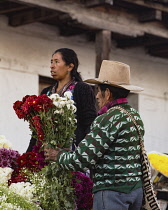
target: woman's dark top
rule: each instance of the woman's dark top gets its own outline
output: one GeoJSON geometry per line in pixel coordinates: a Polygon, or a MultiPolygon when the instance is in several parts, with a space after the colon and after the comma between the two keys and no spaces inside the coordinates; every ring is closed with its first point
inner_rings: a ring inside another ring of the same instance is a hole
{"type": "MultiPolygon", "coordinates": [[[[85,135],[90,132],[90,126],[93,121],[97,115],[95,103],[95,96],[93,90],[91,86],[83,82],[78,82],[75,86],[73,94],[73,99],[75,103],[76,108],[77,108],[76,116],[77,122],[77,127],[75,131],[76,138],[75,141],[76,147],[83,138],[84,140],[85,135]]],[[[36,139],[32,137],[29,144],[28,148],[26,152],[31,152],[33,147],[36,143],[36,139]]],[[[53,86],[49,86],[49,87],[44,88],[41,93],[42,94],[47,94],[51,89],[52,91],[53,86]]]]}

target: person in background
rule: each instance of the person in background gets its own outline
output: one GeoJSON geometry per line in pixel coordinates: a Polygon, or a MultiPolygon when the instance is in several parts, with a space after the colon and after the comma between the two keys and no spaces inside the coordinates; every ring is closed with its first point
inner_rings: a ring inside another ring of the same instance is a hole
{"type": "MultiPolygon", "coordinates": [[[[79,63],[77,55],[72,49],[66,48],[60,48],[55,51],[52,55],[50,69],[51,75],[56,81],[55,85],[47,87],[42,90],[41,94],[45,94],[48,96],[55,93],[59,94],[60,96],[64,96],[65,91],[71,91],[73,96],[74,101],[77,109],[76,115],[77,123],[77,127],[75,132],[76,138],[76,142],[74,139],[73,148],[74,149],[90,130],[90,126],[93,121],[97,115],[95,103],[95,98],[93,90],[91,86],[83,82],[80,74],[78,71],[78,67],[79,63]]],[[[32,137],[26,152],[32,152],[33,147],[36,143],[36,139],[32,137]]]]}
{"type": "Polygon", "coordinates": [[[49,161],[56,161],[64,169],[75,171],[85,171],[89,169],[92,170],[93,180],[94,185],[93,190],[94,195],[93,202],[93,210],[140,210],[142,205],[143,196],[141,163],[140,156],[140,139],[136,127],[128,113],[125,113],[125,110],[130,113],[135,120],[143,138],[144,134],[144,124],[137,110],[128,104],[127,97],[130,92],[138,92],[144,90],[141,88],[130,84],[130,67],[126,64],[115,61],[103,60],[100,70],[99,77],[95,79],[89,79],[84,82],[98,85],[98,91],[96,96],[98,103],[100,109],[96,118],[92,123],[90,132],[86,136],[80,143],[75,151],[68,151],[61,149],[55,150],[48,146],[45,147],[44,151],[45,159],[49,161]]]}

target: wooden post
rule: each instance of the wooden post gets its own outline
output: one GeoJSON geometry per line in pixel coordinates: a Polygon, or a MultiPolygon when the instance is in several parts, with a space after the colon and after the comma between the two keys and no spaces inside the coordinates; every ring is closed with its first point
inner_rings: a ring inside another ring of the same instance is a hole
{"type": "Polygon", "coordinates": [[[103,60],[108,60],[109,58],[111,47],[111,31],[105,30],[101,30],[96,33],[96,42],[95,46],[96,50],[96,69],[95,76],[98,77],[100,68],[102,61],[103,60]]]}

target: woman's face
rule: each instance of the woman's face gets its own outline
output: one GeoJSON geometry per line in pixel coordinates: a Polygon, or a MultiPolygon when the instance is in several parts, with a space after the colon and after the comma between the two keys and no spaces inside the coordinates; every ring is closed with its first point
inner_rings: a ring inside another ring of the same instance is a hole
{"type": "Polygon", "coordinates": [[[62,54],[58,52],[56,53],[52,56],[50,68],[51,68],[50,73],[51,71],[51,76],[56,80],[63,80],[70,77],[70,72],[72,69],[71,65],[66,65],[65,61],[63,61],[62,56],[62,54]]]}
{"type": "Polygon", "coordinates": [[[104,90],[106,91],[102,93],[101,89],[100,88],[99,86],[97,90],[98,91],[96,95],[97,103],[100,110],[105,104],[109,102],[109,97],[107,97],[107,93],[108,95],[107,91],[109,90],[104,90]]]}

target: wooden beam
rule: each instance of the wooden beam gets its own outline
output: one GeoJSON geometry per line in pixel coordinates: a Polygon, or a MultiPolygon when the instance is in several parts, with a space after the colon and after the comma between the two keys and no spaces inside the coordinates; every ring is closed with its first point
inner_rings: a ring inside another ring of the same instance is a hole
{"type": "MultiPolygon", "coordinates": [[[[157,0],[157,2],[165,4],[168,4],[168,0],[157,0]]],[[[152,0],[148,0],[150,1],[152,0]]]]}
{"type": "Polygon", "coordinates": [[[168,54],[168,51],[167,44],[163,45],[155,46],[153,46],[149,48],[149,52],[152,54],[159,54],[157,55],[161,54],[166,53],[168,54]]]}
{"type": "Polygon", "coordinates": [[[105,5],[113,5],[113,0],[95,0],[89,1],[91,0],[85,0],[85,5],[88,7],[93,7],[105,5]]]}
{"type": "Polygon", "coordinates": [[[117,45],[117,47],[122,48],[132,47],[143,46],[146,44],[145,37],[143,36],[139,37],[133,38],[125,38],[117,40],[116,39],[117,45]]]}
{"type": "Polygon", "coordinates": [[[145,38],[146,42],[145,40],[145,46],[148,48],[155,46],[163,46],[163,45],[167,46],[168,44],[168,39],[159,37],[157,36],[153,36],[149,34],[145,34],[145,38]]]}
{"type": "Polygon", "coordinates": [[[96,46],[95,44],[96,52],[96,75],[94,76],[98,77],[102,60],[108,60],[110,55],[111,47],[111,32],[106,30],[103,30],[96,33],[96,46]]]}
{"type": "Polygon", "coordinates": [[[34,9],[16,14],[13,15],[9,17],[9,24],[10,26],[14,26],[14,27],[23,25],[28,24],[35,22],[42,21],[52,18],[57,17],[58,15],[55,11],[55,13],[50,12],[52,13],[48,14],[44,9],[34,8],[34,9]]]}
{"type": "MultiPolygon", "coordinates": [[[[163,37],[168,38],[168,32],[167,28],[162,26],[162,24],[148,23],[143,24],[139,22],[135,15],[132,13],[125,12],[120,10],[117,11],[113,10],[113,12],[109,14],[109,13],[102,12],[91,8],[87,9],[84,5],[70,2],[69,1],[65,1],[45,0],[12,0],[15,1],[15,2],[33,6],[46,8],[66,13],[70,15],[72,19],[76,20],[79,23],[96,30],[109,30],[109,31],[117,33],[135,37],[144,35],[144,33],[150,33],[150,34],[163,37]]],[[[143,2],[143,5],[147,5],[146,1],[134,0],[128,0],[125,2],[130,2],[141,5],[142,3],[143,2]]],[[[162,11],[166,9],[168,13],[168,8],[164,6],[165,7],[160,7],[162,11]]],[[[154,3],[152,5],[156,6],[154,3]]]]}
{"type": "Polygon", "coordinates": [[[28,6],[16,6],[18,7],[10,8],[3,8],[0,10],[0,14],[4,14],[12,12],[16,12],[24,10],[28,8],[28,6]]]}
{"type": "Polygon", "coordinates": [[[166,26],[167,28],[168,24],[168,13],[163,13],[162,16],[162,20],[163,22],[166,26]]]}
{"type": "Polygon", "coordinates": [[[143,11],[139,16],[139,21],[142,22],[157,21],[161,21],[162,19],[162,12],[160,10],[156,10],[152,9],[154,10],[143,11]]]}
{"type": "MultiPolygon", "coordinates": [[[[165,5],[163,5],[158,2],[158,3],[152,0],[153,1],[141,0],[120,0],[122,1],[130,3],[132,3],[138,6],[142,6],[150,9],[154,9],[166,12],[168,12],[168,7],[165,7],[165,5]]],[[[117,1],[119,0],[114,0],[117,1]]]]}

